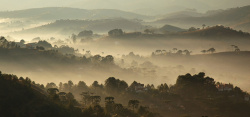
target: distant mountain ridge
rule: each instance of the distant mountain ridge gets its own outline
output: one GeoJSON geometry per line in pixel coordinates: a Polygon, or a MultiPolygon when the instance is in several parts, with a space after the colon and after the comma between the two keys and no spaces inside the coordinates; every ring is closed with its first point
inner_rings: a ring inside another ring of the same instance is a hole
{"type": "Polygon", "coordinates": [[[237,24],[232,27],[239,30],[241,30],[245,31],[250,32],[250,18],[248,21],[244,21],[237,24]]]}
{"type": "Polygon", "coordinates": [[[147,16],[146,16],[130,12],[123,11],[119,10],[111,9],[101,9],[89,10],[76,8],[62,7],[48,7],[44,8],[35,8],[22,10],[8,11],[4,11],[0,12],[0,17],[3,18],[27,18],[37,20],[50,20],[69,19],[100,19],[115,18],[120,17],[130,19],[150,19],[153,17],[147,16]]]}
{"type": "Polygon", "coordinates": [[[179,32],[186,31],[186,30],[175,26],[169,25],[165,25],[159,29],[161,32],[179,32]]]}
{"type": "Polygon", "coordinates": [[[27,33],[50,34],[56,33],[59,34],[66,34],[68,35],[74,33],[79,33],[80,31],[87,30],[91,30],[95,33],[106,33],[110,30],[118,28],[128,31],[132,31],[139,30],[143,29],[144,27],[141,23],[135,20],[130,20],[122,18],[116,18],[114,19],[109,19],[91,20],[58,20],[52,23],[45,25],[29,29],[19,32],[17,33],[27,33]]]}
{"type": "Polygon", "coordinates": [[[177,18],[192,17],[200,17],[206,15],[201,13],[200,13],[193,9],[188,9],[190,10],[186,10],[170,13],[162,16],[162,19],[164,19],[167,18],[165,19],[177,18]]]}
{"type": "MultiPolygon", "coordinates": [[[[180,28],[169,25],[166,25],[162,28],[165,29],[160,32],[162,33],[153,33],[149,34],[145,33],[139,34],[135,34],[132,36],[131,37],[131,33],[125,34],[119,37],[120,38],[125,38],[130,39],[128,38],[147,39],[156,39],[154,38],[163,39],[193,39],[216,40],[226,40],[230,39],[234,40],[245,39],[250,39],[250,35],[249,33],[235,30],[229,27],[222,26],[218,25],[217,26],[209,27],[202,29],[191,29],[187,30],[181,29],[180,28]]],[[[159,31],[161,29],[160,27],[159,31]]]]}
{"type": "MultiPolygon", "coordinates": [[[[247,6],[234,8],[233,8],[225,10],[211,11],[206,13],[208,14],[204,16],[197,16],[179,17],[165,17],[154,22],[157,23],[161,23],[165,24],[167,23],[172,25],[181,26],[185,25],[186,27],[195,26],[200,26],[203,24],[205,24],[209,26],[214,25],[221,24],[227,26],[234,27],[238,25],[236,24],[242,24],[242,22],[249,22],[250,20],[250,5],[247,6]]],[[[247,28],[245,25],[244,30],[246,31],[250,31],[250,27],[248,26],[247,28]]],[[[237,29],[241,29],[239,25],[237,29]]]]}
{"type": "Polygon", "coordinates": [[[233,29],[229,28],[231,27],[217,26],[213,26],[215,27],[211,27],[204,29],[199,30],[195,31],[185,32],[181,35],[187,36],[200,37],[204,37],[211,38],[211,37],[216,39],[217,37],[218,39],[225,38],[234,38],[232,37],[239,38],[249,38],[250,36],[250,34],[248,33],[243,32],[241,31],[237,31],[233,29]]]}

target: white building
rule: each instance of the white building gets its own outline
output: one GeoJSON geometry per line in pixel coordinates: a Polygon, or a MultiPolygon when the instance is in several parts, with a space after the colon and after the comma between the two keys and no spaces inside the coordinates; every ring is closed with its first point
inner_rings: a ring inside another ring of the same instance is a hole
{"type": "Polygon", "coordinates": [[[220,84],[216,86],[219,92],[220,91],[232,91],[233,89],[233,85],[231,84],[220,84]]]}
{"type": "Polygon", "coordinates": [[[137,84],[137,86],[135,86],[135,92],[137,93],[144,92],[148,89],[144,87],[144,84],[139,84],[141,83],[137,84]]]}

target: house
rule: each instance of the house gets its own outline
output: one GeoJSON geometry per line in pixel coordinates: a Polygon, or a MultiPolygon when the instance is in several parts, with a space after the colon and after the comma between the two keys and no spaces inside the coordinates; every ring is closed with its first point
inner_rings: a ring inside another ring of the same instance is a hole
{"type": "Polygon", "coordinates": [[[37,43],[28,43],[27,45],[26,43],[26,48],[31,49],[35,49],[35,48],[37,45],[37,43]]]}
{"type": "Polygon", "coordinates": [[[137,93],[144,92],[148,89],[144,87],[144,84],[138,83],[135,87],[135,92],[137,93]]]}
{"type": "Polygon", "coordinates": [[[231,84],[220,84],[216,86],[219,92],[220,91],[232,91],[233,89],[233,85],[231,84]]]}
{"type": "Polygon", "coordinates": [[[16,42],[14,43],[21,48],[26,48],[26,45],[24,43],[16,42]]]}

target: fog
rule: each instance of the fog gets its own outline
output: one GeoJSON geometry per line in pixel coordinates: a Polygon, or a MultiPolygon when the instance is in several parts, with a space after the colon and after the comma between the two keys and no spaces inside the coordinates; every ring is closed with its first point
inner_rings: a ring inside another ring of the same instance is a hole
{"type": "Polygon", "coordinates": [[[188,9],[186,8],[196,9],[200,11],[205,12],[208,10],[221,9],[244,6],[245,5],[250,4],[249,0],[238,0],[236,3],[235,0],[219,0],[221,1],[212,0],[208,1],[204,0],[188,0],[190,1],[183,0],[156,0],[158,1],[152,0],[140,0],[134,1],[130,0],[125,2],[122,0],[110,0],[106,1],[98,0],[35,0],[37,1],[31,0],[23,0],[24,4],[18,4],[21,2],[17,2],[14,0],[1,0],[1,5],[0,10],[17,10],[30,8],[45,7],[74,7],[86,9],[118,9],[128,11],[134,11],[140,13],[148,14],[152,15],[155,14],[159,15],[160,14],[164,14],[167,12],[173,12],[181,10],[188,9]],[[8,7],[11,6],[13,7],[8,7]]]}
{"type": "MultiPolygon", "coordinates": [[[[13,103],[27,98],[24,103],[38,105],[42,108],[49,109],[48,113],[55,108],[59,112],[64,111],[71,115],[97,117],[122,117],[129,116],[133,117],[196,116],[206,115],[220,117],[229,117],[249,115],[250,70],[250,16],[250,0],[238,0],[235,4],[234,0],[207,1],[203,0],[139,0],[135,1],[109,0],[105,1],[101,0],[23,0],[25,5],[13,0],[5,1],[0,1],[0,79],[2,83],[0,89],[8,88],[0,93],[8,95],[1,99],[13,103]],[[23,92],[30,97],[21,96],[15,101],[8,101],[7,97],[18,97],[23,92]]],[[[24,109],[34,112],[45,112],[38,110],[32,110],[24,108],[21,112],[14,110],[15,114],[29,116],[24,109]]],[[[0,103],[0,113],[2,112],[0,103]]]]}
{"type": "MultiPolygon", "coordinates": [[[[52,41],[47,38],[42,38],[42,40],[46,40],[52,44],[58,46],[66,44],[78,50],[79,50],[77,56],[82,57],[84,54],[86,57],[86,51],[90,51],[92,55],[100,55],[104,57],[111,54],[115,59],[114,60],[116,65],[107,70],[105,66],[100,68],[90,65],[76,65],[78,62],[72,64],[65,62],[55,62],[60,58],[47,57],[43,54],[38,57],[32,58],[27,56],[15,55],[18,59],[8,60],[8,58],[14,55],[8,55],[5,62],[3,58],[2,60],[1,70],[4,72],[32,78],[34,81],[45,84],[48,82],[56,82],[54,83],[65,82],[71,79],[74,83],[83,80],[89,85],[96,80],[103,83],[105,79],[111,76],[124,80],[131,84],[135,80],[147,84],[159,85],[163,82],[170,84],[175,84],[176,79],[179,75],[188,73],[195,74],[199,72],[204,72],[208,74],[219,82],[231,83],[235,85],[240,86],[245,90],[249,91],[250,89],[248,79],[249,74],[247,71],[249,68],[249,63],[247,57],[249,54],[248,52],[244,53],[243,51],[249,51],[249,46],[250,40],[246,39],[238,39],[242,41],[236,41],[233,39],[223,39],[219,40],[207,39],[206,40],[197,38],[171,39],[153,38],[155,39],[142,39],[134,38],[130,39],[112,38],[105,36],[100,38],[82,41],[79,39],[74,43],[68,38],[59,38],[52,41]],[[173,53],[178,50],[173,50],[173,48],[177,48],[179,50],[189,50],[192,54],[188,56],[184,55],[176,56],[167,55],[157,56],[155,57],[151,54],[157,50],[162,50],[173,53]],[[217,55],[208,53],[204,54],[200,51],[215,47],[217,55]],[[237,54],[231,45],[237,45],[242,52],[237,54]],[[134,61],[138,64],[136,66],[131,63],[134,61]],[[150,64],[142,65],[146,62],[150,62],[150,64]],[[128,54],[132,52],[134,53],[134,55],[128,54]],[[59,39],[62,41],[57,43],[59,39]],[[126,73],[130,72],[129,75],[126,73]]],[[[33,41],[27,40],[27,43],[33,41]]],[[[13,38],[13,40],[19,41],[18,40],[13,38]]]]}

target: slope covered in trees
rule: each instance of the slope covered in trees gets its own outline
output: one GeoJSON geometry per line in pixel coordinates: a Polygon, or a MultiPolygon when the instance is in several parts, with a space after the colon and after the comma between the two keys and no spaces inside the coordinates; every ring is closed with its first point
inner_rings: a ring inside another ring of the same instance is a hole
{"type": "Polygon", "coordinates": [[[2,74],[0,71],[0,93],[1,91],[0,100],[0,112],[2,117],[24,117],[31,116],[42,117],[46,116],[47,117],[57,116],[66,117],[72,116],[79,117],[84,115],[77,109],[70,109],[66,106],[62,106],[50,100],[47,96],[36,90],[33,87],[41,88],[42,90],[43,86],[42,85],[31,83],[31,80],[28,78],[25,79],[21,77],[19,79],[17,76],[9,74],[2,74]]]}
{"type": "Polygon", "coordinates": [[[181,28],[169,25],[165,25],[159,29],[160,31],[164,33],[169,32],[178,32],[187,31],[185,29],[181,29],[181,28]]]}
{"type": "MultiPolygon", "coordinates": [[[[146,115],[146,117],[156,117],[159,115],[149,112],[146,108],[140,107],[142,110],[139,109],[138,112],[125,108],[121,104],[117,103],[111,103],[107,101],[111,99],[114,100],[114,97],[105,97],[106,103],[106,107],[101,107],[97,101],[100,96],[88,96],[91,101],[91,105],[87,105],[86,103],[82,105],[74,99],[74,95],[70,92],[66,93],[64,92],[56,93],[55,90],[59,91],[56,87],[56,85],[52,83],[48,83],[45,88],[44,86],[31,81],[29,78],[24,79],[23,77],[18,78],[17,76],[8,74],[3,74],[0,71],[0,94],[1,92],[0,99],[0,108],[1,116],[6,117],[17,117],[15,116],[24,117],[30,116],[43,117],[43,116],[50,117],[59,117],[57,116],[66,117],[70,116],[75,117],[111,117],[112,115],[117,116],[122,116],[120,117],[129,116],[138,117],[141,115],[146,115]],[[43,92],[47,91],[48,93],[46,96],[44,93],[43,92]],[[148,112],[151,115],[147,116],[148,112]]],[[[62,90],[66,91],[67,89],[65,86],[68,85],[70,89],[74,87],[72,82],[69,82],[63,85],[64,87],[62,90]]],[[[76,88],[77,89],[83,92],[84,90],[81,84],[85,82],[81,81],[76,88]]],[[[98,87],[98,82],[97,85],[93,85],[93,89],[98,87]]],[[[106,85],[111,85],[112,83],[111,81],[110,83],[106,83],[106,85]]],[[[130,104],[133,105],[133,103],[130,104]]]]}
{"type": "MultiPolygon", "coordinates": [[[[156,21],[155,23],[165,23],[172,24],[178,26],[188,26],[188,27],[192,26],[201,27],[203,23],[204,24],[208,25],[208,26],[220,24],[227,26],[234,27],[240,24],[245,22],[249,22],[250,6],[243,6],[245,7],[240,7],[223,10],[208,11],[206,15],[202,16],[194,16],[178,18],[164,18],[156,21]]],[[[239,27],[237,27],[237,29],[247,31],[249,31],[249,27],[243,27],[245,28],[239,27]]]]}
{"type": "Polygon", "coordinates": [[[205,25],[202,29],[198,28],[192,27],[187,30],[181,29],[180,28],[167,25],[166,25],[158,30],[150,29],[146,29],[144,32],[144,33],[139,32],[123,33],[123,35],[116,36],[119,38],[128,38],[135,39],[133,38],[140,39],[187,39],[185,38],[192,39],[197,39],[216,40],[216,39],[221,40],[226,39],[226,40],[230,39],[234,40],[239,39],[248,39],[250,38],[250,34],[248,32],[244,32],[240,30],[238,31],[229,27],[221,26],[223,25],[218,25],[210,27],[205,27],[205,25]]]}
{"type": "Polygon", "coordinates": [[[95,33],[105,33],[109,30],[116,28],[119,28],[130,31],[138,29],[140,29],[143,27],[144,27],[141,23],[135,20],[131,20],[120,18],[113,18],[115,19],[110,19],[92,20],[58,20],[52,23],[45,25],[25,30],[17,33],[32,34],[32,33],[45,34],[54,34],[71,35],[72,33],[79,32],[83,30],[91,30],[95,33]]]}
{"type": "Polygon", "coordinates": [[[185,32],[182,34],[186,36],[197,37],[214,38],[222,39],[225,38],[249,38],[250,36],[250,34],[245,32],[239,31],[237,31],[229,27],[219,26],[220,25],[216,26],[215,26],[199,30],[192,31],[186,32],[185,32]]]}
{"type": "Polygon", "coordinates": [[[244,98],[249,95],[240,89],[240,88],[231,84],[226,84],[232,86],[230,90],[220,91],[217,86],[224,86],[224,84],[216,82],[213,78],[207,76],[202,72],[194,75],[188,74],[179,76],[176,81],[176,84],[168,86],[166,83],[158,85],[156,88],[153,84],[144,85],[135,81],[130,86],[124,81],[111,77],[106,80],[104,85],[100,84],[96,81],[90,86],[88,86],[82,81],[75,85],[71,80],[66,83],[60,83],[58,87],[55,83],[48,83],[45,87],[32,81],[28,78],[25,79],[21,77],[19,79],[16,75],[4,74],[0,73],[0,93],[1,91],[0,100],[0,111],[3,116],[49,116],[71,116],[78,117],[82,116],[95,117],[107,117],[116,116],[123,117],[127,116],[138,117],[142,116],[147,117],[160,117],[160,115],[154,112],[160,113],[161,115],[177,117],[186,115],[187,116],[210,116],[225,117],[248,116],[249,114],[250,103],[244,98]],[[48,91],[46,95],[42,92],[48,91]],[[77,97],[81,94],[80,98],[77,97]]]}

